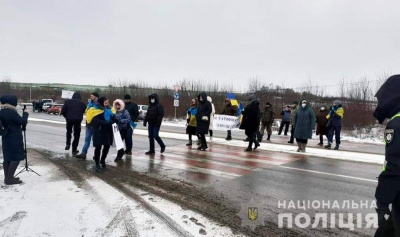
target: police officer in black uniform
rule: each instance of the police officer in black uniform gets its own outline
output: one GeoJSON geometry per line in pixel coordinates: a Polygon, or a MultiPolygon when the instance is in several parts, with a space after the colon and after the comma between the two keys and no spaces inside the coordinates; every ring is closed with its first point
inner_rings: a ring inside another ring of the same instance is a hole
{"type": "Polygon", "coordinates": [[[382,86],[377,93],[378,105],[374,113],[374,117],[382,124],[386,119],[390,119],[385,130],[385,140],[386,144],[385,155],[385,163],[383,167],[383,170],[379,177],[378,184],[375,195],[377,202],[377,208],[379,227],[374,237],[392,237],[390,236],[400,237],[400,75],[394,75],[389,78],[382,86]],[[390,203],[392,206],[391,211],[389,207],[390,203]]]}

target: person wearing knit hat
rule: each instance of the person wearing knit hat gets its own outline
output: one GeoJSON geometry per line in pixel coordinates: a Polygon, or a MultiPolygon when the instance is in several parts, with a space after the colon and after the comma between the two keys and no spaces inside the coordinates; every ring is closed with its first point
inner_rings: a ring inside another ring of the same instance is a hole
{"type": "Polygon", "coordinates": [[[274,121],[275,117],[275,113],[270,102],[267,102],[265,105],[264,109],[261,116],[261,126],[260,133],[261,135],[258,141],[259,142],[261,142],[264,135],[265,130],[267,130],[267,135],[268,135],[267,139],[269,142],[272,134],[272,125],[274,121]]]}
{"type": "MultiPolygon", "coordinates": [[[[93,129],[90,123],[88,123],[87,118],[86,116],[86,122],[85,137],[85,141],[84,145],[80,154],[75,156],[76,158],[81,159],[86,159],[86,156],[92,140],[93,133],[93,129]]],[[[91,92],[90,98],[88,104],[86,108],[86,113],[92,108],[93,108],[97,109],[99,106],[98,100],[100,97],[99,93],[95,92],[93,92],[92,94],[91,92]]]]}
{"type": "Polygon", "coordinates": [[[335,100],[330,108],[329,114],[325,117],[328,119],[328,130],[329,128],[328,137],[328,145],[324,146],[326,147],[324,148],[331,149],[332,144],[334,135],[335,135],[336,145],[334,149],[339,151],[339,147],[341,143],[341,135],[342,121],[344,114],[344,110],[340,101],[339,100],[335,100]]]}
{"type": "Polygon", "coordinates": [[[131,127],[135,127],[139,117],[139,109],[138,105],[131,100],[131,95],[127,94],[125,94],[124,99],[125,105],[125,109],[129,112],[131,119],[130,125],[128,128],[126,137],[125,142],[126,147],[125,154],[128,155],[132,155],[133,140],[132,135],[133,137],[133,128],[131,127]]]}
{"type": "Polygon", "coordinates": [[[254,94],[247,97],[249,98],[249,102],[245,108],[243,112],[243,116],[241,126],[240,124],[240,129],[244,129],[246,135],[249,139],[249,143],[247,149],[244,150],[247,152],[251,152],[253,149],[253,144],[255,145],[254,150],[256,150],[260,145],[258,141],[256,139],[256,133],[259,129],[260,119],[260,114],[259,101],[254,94]]]}
{"type": "Polygon", "coordinates": [[[93,145],[95,148],[94,158],[96,165],[96,171],[101,171],[101,166],[104,170],[106,167],[105,160],[106,160],[110,147],[113,143],[113,134],[112,123],[118,122],[117,121],[114,114],[115,110],[111,109],[108,99],[104,97],[100,97],[98,100],[100,106],[98,109],[92,108],[88,112],[88,116],[91,120],[91,124],[93,127],[93,145]]]}

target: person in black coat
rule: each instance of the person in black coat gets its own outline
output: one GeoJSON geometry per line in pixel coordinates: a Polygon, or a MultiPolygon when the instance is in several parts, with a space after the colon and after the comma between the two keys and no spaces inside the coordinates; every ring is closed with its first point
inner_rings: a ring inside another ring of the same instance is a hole
{"type": "Polygon", "coordinates": [[[159,138],[159,133],[162,122],[164,115],[164,108],[159,101],[159,99],[158,95],[154,93],[149,96],[149,104],[148,108],[143,124],[146,128],[147,124],[149,124],[148,129],[149,140],[150,146],[150,150],[144,153],[148,155],[155,154],[155,144],[154,140],[156,140],[160,146],[161,148],[161,153],[163,153],[164,152],[166,147],[164,143],[160,137],[159,138]]]}
{"type": "Polygon", "coordinates": [[[387,80],[381,87],[376,94],[378,102],[374,115],[374,116],[381,125],[386,121],[388,121],[384,134],[385,146],[385,160],[382,172],[379,176],[375,196],[377,202],[378,225],[379,227],[374,235],[377,237],[382,237],[393,236],[400,237],[400,145],[400,94],[398,93],[400,89],[400,75],[394,75],[387,79],[387,80]],[[388,206],[392,205],[391,210],[388,206]]]}
{"type": "Polygon", "coordinates": [[[66,145],[65,150],[69,150],[71,145],[72,131],[74,135],[74,139],[72,143],[72,152],[74,156],[80,152],[77,149],[79,142],[81,131],[81,124],[86,108],[86,104],[81,100],[81,96],[79,92],[75,92],[72,97],[72,99],[67,100],[63,106],[61,112],[61,114],[65,117],[66,121],[66,131],[67,129],[66,138],[66,145]]]}
{"type": "Polygon", "coordinates": [[[207,94],[203,92],[203,93],[199,94],[197,98],[199,104],[198,106],[198,110],[196,115],[197,127],[197,133],[200,137],[201,143],[201,145],[196,149],[204,151],[208,148],[207,143],[205,136],[208,133],[210,125],[210,116],[212,112],[212,107],[211,103],[207,99],[207,94]]]}
{"type": "MultiPolygon", "coordinates": [[[[129,112],[131,119],[132,122],[136,122],[138,121],[139,113],[139,109],[137,104],[131,101],[131,95],[127,94],[124,97],[125,105],[125,109],[129,112]]],[[[133,134],[133,130],[131,126],[129,125],[127,132],[127,135],[125,141],[126,147],[125,154],[128,155],[132,155],[133,140],[132,138],[133,134]]]]}
{"type": "Polygon", "coordinates": [[[101,170],[100,165],[101,164],[103,169],[107,168],[106,167],[105,161],[109,151],[110,147],[113,143],[113,136],[112,123],[116,122],[115,117],[110,107],[108,99],[104,97],[100,97],[98,100],[99,106],[98,110],[101,110],[98,115],[94,116],[91,122],[93,129],[93,145],[95,149],[94,159],[96,164],[96,170],[99,171],[101,170]],[[99,158],[101,154],[101,159],[99,158]]]}
{"type": "Polygon", "coordinates": [[[14,177],[15,172],[21,160],[25,160],[25,152],[24,148],[22,131],[25,129],[28,121],[28,113],[26,109],[23,112],[22,118],[18,113],[16,109],[17,103],[17,97],[13,95],[7,95],[0,98],[1,104],[0,118],[4,128],[7,132],[2,136],[3,162],[3,167],[5,180],[4,181],[6,185],[20,184],[22,181],[14,177]]]}
{"type": "Polygon", "coordinates": [[[256,132],[258,131],[260,122],[260,111],[259,104],[260,106],[259,100],[255,97],[257,96],[253,94],[249,96],[249,102],[247,106],[245,108],[243,112],[243,116],[242,121],[240,128],[245,130],[245,134],[247,135],[249,139],[249,143],[248,148],[244,150],[247,152],[254,150],[252,147],[254,142],[255,146],[254,151],[258,147],[260,146],[259,142],[255,139],[256,137],[256,132]]]}

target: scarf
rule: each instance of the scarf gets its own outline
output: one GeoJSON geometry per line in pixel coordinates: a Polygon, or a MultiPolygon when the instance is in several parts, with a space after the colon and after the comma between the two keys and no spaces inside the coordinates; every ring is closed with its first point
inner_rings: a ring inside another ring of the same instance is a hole
{"type": "Polygon", "coordinates": [[[3,104],[5,105],[1,105],[1,109],[10,109],[16,111],[16,107],[12,105],[8,104],[3,104]]]}

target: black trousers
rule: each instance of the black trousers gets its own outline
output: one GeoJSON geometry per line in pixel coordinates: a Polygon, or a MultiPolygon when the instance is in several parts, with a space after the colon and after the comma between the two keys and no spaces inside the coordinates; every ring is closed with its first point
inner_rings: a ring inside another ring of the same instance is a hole
{"type": "Polygon", "coordinates": [[[207,143],[205,134],[198,134],[199,137],[200,135],[201,145],[203,147],[207,147],[207,143]]]}
{"type": "Polygon", "coordinates": [[[101,146],[96,146],[95,149],[94,159],[97,165],[101,162],[101,163],[105,163],[105,160],[108,154],[110,147],[110,145],[105,145],[101,146]],[[101,156],[101,161],[100,158],[100,154],[101,156]]]}
{"type": "Polygon", "coordinates": [[[289,130],[290,122],[288,121],[284,122],[286,121],[282,121],[279,129],[279,135],[281,134],[284,127],[285,127],[284,135],[287,135],[289,130]]]}
{"type": "Polygon", "coordinates": [[[292,142],[294,142],[294,134],[295,130],[293,125],[291,125],[291,133],[290,142],[294,143],[292,142]]]}
{"type": "Polygon", "coordinates": [[[81,121],[67,121],[66,127],[67,131],[66,136],[66,145],[71,145],[72,133],[74,134],[74,139],[72,143],[72,151],[77,150],[77,148],[79,144],[80,135],[81,131],[81,121]]]}
{"type": "Polygon", "coordinates": [[[297,139],[296,137],[296,142],[300,143],[304,143],[307,144],[308,143],[308,139],[297,139]]]}

